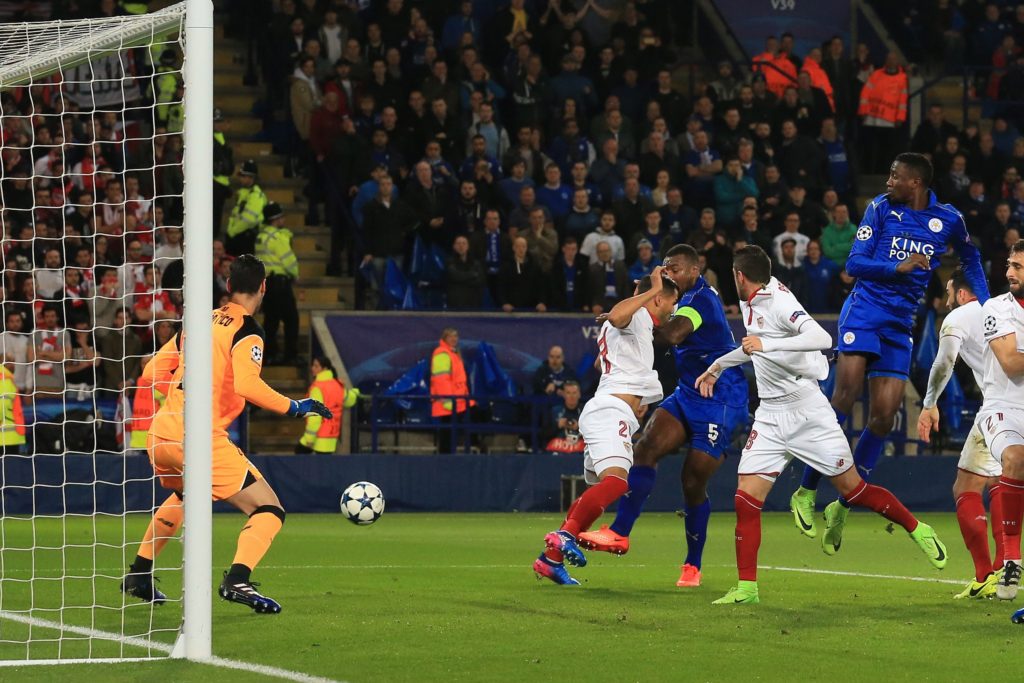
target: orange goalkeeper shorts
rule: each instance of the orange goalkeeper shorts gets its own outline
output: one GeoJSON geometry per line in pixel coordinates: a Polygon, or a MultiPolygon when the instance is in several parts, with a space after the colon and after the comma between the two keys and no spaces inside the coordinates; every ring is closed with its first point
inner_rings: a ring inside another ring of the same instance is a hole
{"type": "MultiPolygon", "coordinates": [[[[248,477],[261,481],[263,476],[238,447],[225,436],[214,436],[212,456],[212,500],[225,500],[242,490],[248,477]]],[[[147,451],[154,470],[164,488],[179,491],[183,490],[182,476],[184,460],[183,446],[181,441],[158,436],[150,432],[147,436],[147,451]]]]}

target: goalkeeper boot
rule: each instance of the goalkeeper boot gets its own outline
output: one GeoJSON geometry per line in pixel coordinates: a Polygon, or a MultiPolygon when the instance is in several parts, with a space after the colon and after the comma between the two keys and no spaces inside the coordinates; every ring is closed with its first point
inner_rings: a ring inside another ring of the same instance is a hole
{"type": "Polygon", "coordinates": [[[166,602],[166,597],[154,584],[154,578],[151,572],[131,572],[126,574],[124,579],[120,586],[120,590],[124,593],[131,596],[154,604],[161,605],[166,602]]]}
{"type": "Polygon", "coordinates": [[[944,545],[937,536],[933,528],[920,521],[914,531],[909,534],[911,537],[924,553],[932,565],[938,569],[942,569],[946,566],[947,560],[947,553],[944,545]]]}
{"type": "Polygon", "coordinates": [[[759,604],[759,600],[758,589],[756,581],[741,581],[724,596],[712,602],[712,604],[720,605],[731,604],[759,604]]]}
{"type": "Polygon", "coordinates": [[[816,490],[806,489],[800,486],[792,495],[790,499],[790,508],[793,515],[795,524],[802,534],[813,539],[817,534],[814,514],[816,495],[816,490]]]}
{"type": "Polygon", "coordinates": [[[839,551],[849,509],[836,500],[829,504],[824,510],[825,530],[822,536],[822,548],[826,555],[834,555],[839,551]]]}
{"type": "Polygon", "coordinates": [[[581,533],[578,538],[578,544],[584,548],[592,550],[611,553],[617,555],[625,555],[629,549],[629,538],[618,534],[611,530],[608,525],[602,525],[598,531],[590,531],[581,533]]]}
{"type": "Polygon", "coordinates": [[[550,560],[542,553],[533,564],[533,569],[538,579],[546,578],[559,585],[579,585],[579,581],[570,576],[564,564],[550,560]]]}
{"type": "Polygon", "coordinates": [[[561,552],[567,562],[572,565],[578,567],[584,567],[588,561],[577,543],[576,539],[570,532],[563,530],[547,533],[544,540],[546,545],[549,550],[556,550],[561,552]]]}
{"type": "Polygon", "coordinates": [[[963,591],[954,596],[954,599],[979,599],[990,598],[994,596],[996,592],[996,586],[999,576],[996,572],[992,572],[982,581],[971,580],[963,591]]]}
{"type": "Polygon", "coordinates": [[[1006,560],[996,586],[996,594],[999,599],[1004,600],[1014,600],[1017,594],[1020,582],[1022,570],[1019,561],[1010,560],[1006,560]]]}
{"type": "Polygon", "coordinates": [[[276,601],[259,593],[256,589],[260,584],[247,581],[233,579],[226,574],[219,588],[219,594],[222,599],[248,606],[258,613],[265,614],[276,614],[281,612],[282,608],[276,601]]]}

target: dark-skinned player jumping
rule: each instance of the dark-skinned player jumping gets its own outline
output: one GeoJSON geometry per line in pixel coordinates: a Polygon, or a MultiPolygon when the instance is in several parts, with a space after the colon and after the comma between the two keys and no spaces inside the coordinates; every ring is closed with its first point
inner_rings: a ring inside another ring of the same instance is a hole
{"type": "MultiPolygon", "coordinates": [[[[862,392],[865,376],[868,380],[869,418],[852,454],[863,479],[867,480],[882,455],[885,439],[893,428],[895,415],[903,403],[913,348],[912,330],[916,311],[930,279],[931,271],[950,244],[959,256],[964,275],[982,304],[989,296],[979,252],[970,239],[962,214],[950,205],[939,203],[929,187],[933,173],[931,162],[923,154],[901,153],[894,159],[887,182],[888,192],[872,199],[860,223],[845,270],[858,281],[844,304],[838,323],[838,355],[835,389],[830,403],[842,425],[862,392]]],[[[816,491],[821,474],[807,466],[801,485],[790,499],[796,526],[808,537],[816,537],[814,518],[816,491]]],[[[831,555],[839,551],[850,505],[841,498],[824,508],[825,529],[821,540],[824,553],[831,555]]]]}
{"type": "Polygon", "coordinates": [[[701,584],[701,560],[706,539],[711,507],[706,485],[722,463],[725,452],[736,429],[745,427],[748,415],[746,379],[739,368],[727,369],[719,379],[714,397],[704,398],[695,388],[695,380],[711,361],[737,347],[719,295],[701,275],[698,253],[689,245],[676,245],[669,250],[664,261],[664,274],[674,281],[682,292],[671,320],[656,330],[655,343],[672,344],[679,377],[676,391],[659,405],[634,447],[634,463],[628,474],[629,493],[620,499],[616,519],[610,526],[578,535],[580,545],[590,549],[620,554],[628,552],[630,532],[654,486],[658,461],[668,454],[676,452],[688,441],[690,445],[681,475],[685,504],[685,529],[687,552],[676,586],[695,587],[701,584]]]}

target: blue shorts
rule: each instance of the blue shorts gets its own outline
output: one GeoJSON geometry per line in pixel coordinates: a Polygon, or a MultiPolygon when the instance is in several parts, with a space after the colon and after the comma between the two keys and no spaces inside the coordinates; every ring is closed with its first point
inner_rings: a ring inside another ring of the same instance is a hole
{"type": "Polygon", "coordinates": [[[867,377],[889,376],[906,380],[909,375],[913,350],[913,339],[911,333],[912,321],[879,316],[877,308],[862,301],[856,301],[852,295],[844,304],[838,323],[838,352],[868,354],[867,377]]]}
{"type": "Polygon", "coordinates": [[[690,435],[690,448],[702,451],[717,459],[723,456],[730,445],[736,429],[745,425],[748,417],[747,408],[733,406],[711,399],[705,399],[693,392],[686,392],[678,387],[673,393],[660,404],[659,408],[664,409],[684,425],[690,435]]]}

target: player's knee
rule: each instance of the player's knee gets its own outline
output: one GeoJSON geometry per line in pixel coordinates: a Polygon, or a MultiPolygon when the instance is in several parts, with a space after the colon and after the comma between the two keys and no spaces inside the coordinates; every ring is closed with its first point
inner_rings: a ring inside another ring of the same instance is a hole
{"type": "Polygon", "coordinates": [[[895,410],[890,411],[881,409],[877,413],[873,412],[869,417],[867,425],[868,429],[876,435],[882,437],[888,435],[893,428],[895,416],[895,410]]]}
{"type": "Polygon", "coordinates": [[[265,513],[274,515],[280,520],[282,524],[285,522],[286,514],[285,510],[281,507],[277,505],[261,505],[254,510],[249,516],[250,518],[256,515],[265,513]]]}

